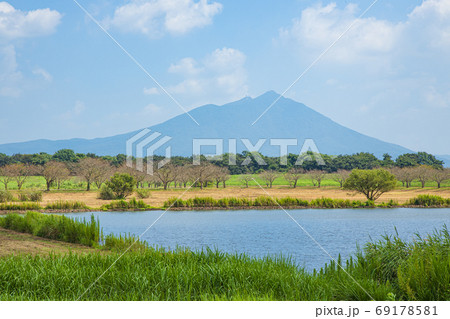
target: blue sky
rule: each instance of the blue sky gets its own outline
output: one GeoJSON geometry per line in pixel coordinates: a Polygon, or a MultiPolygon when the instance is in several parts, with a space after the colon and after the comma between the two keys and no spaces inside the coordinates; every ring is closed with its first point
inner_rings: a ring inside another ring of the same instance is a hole
{"type": "MultiPolygon", "coordinates": [[[[258,1],[138,0],[124,1],[102,0],[94,1],[78,0],[122,46],[134,56],[184,108],[189,109],[208,103],[223,104],[249,95],[253,97],[270,90],[282,92],[374,1],[258,1]]],[[[17,1],[0,2],[0,143],[16,142],[42,138],[61,139],[77,137],[90,138],[114,135],[153,125],[179,114],[183,111],[71,0],[17,1]]],[[[305,104],[339,123],[362,133],[418,151],[422,150],[438,154],[450,154],[450,76],[450,0],[379,0],[306,75],[299,80],[285,95],[305,104]]],[[[265,116],[277,111],[275,105],[265,116]]]]}

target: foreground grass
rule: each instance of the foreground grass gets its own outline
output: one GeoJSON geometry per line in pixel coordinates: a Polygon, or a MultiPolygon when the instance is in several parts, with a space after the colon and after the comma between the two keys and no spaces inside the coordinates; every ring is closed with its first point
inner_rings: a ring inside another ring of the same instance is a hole
{"type": "MultiPolygon", "coordinates": [[[[369,243],[351,259],[342,265],[340,259],[331,262],[320,270],[309,273],[295,265],[293,261],[285,258],[252,258],[245,255],[233,255],[207,249],[196,252],[180,249],[174,251],[152,248],[144,243],[137,243],[138,250],[133,249],[122,256],[122,252],[134,242],[134,238],[118,238],[111,235],[97,244],[107,250],[95,251],[89,254],[52,254],[44,256],[9,256],[0,258],[0,300],[221,300],[440,300],[450,300],[450,235],[445,225],[442,230],[423,238],[419,236],[412,242],[405,242],[396,236],[385,236],[381,241],[369,243]],[[102,275],[89,291],[85,290],[102,275]]],[[[50,222],[54,216],[42,215],[33,219],[16,216],[10,219],[10,225],[33,225],[37,229],[45,229],[44,225],[53,225],[52,232],[42,232],[41,236],[51,234],[66,234],[66,221],[50,222]]],[[[81,230],[97,225],[94,220],[90,222],[74,221],[81,230]]],[[[97,234],[100,238],[101,232],[98,228],[97,234]]]]}

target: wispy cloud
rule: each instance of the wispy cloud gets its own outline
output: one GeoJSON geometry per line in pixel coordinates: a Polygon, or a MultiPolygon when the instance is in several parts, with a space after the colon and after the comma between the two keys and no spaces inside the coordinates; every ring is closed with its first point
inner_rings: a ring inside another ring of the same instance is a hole
{"type": "Polygon", "coordinates": [[[82,115],[86,108],[84,102],[80,101],[76,101],[75,104],[72,109],[71,109],[66,112],[59,115],[59,119],[66,121],[70,121],[75,119],[82,115]]]}
{"type": "Polygon", "coordinates": [[[154,87],[150,87],[152,88],[145,88],[143,89],[143,93],[146,95],[158,95],[159,93],[159,92],[158,88],[154,87]]]}
{"type": "Polygon", "coordinates": [[[226,96],[228,101],[234,98],[243,97],[247,92],[248,88],[247,83],[247,72],[245,68],[246,57],[244,53],[236,49],[226,47],[221,49],[217,49],[202,59],[198,61],[190,57],[184,58],[169,67],[169,72],[176,73],[184,78],[181,82],[169,88],[174,93],[194,96],[203,95],[222,97],[226,96]]]}
{"type": "Polygon", "coordinates": [[[34,74],[41,77],[46,81],[51,82],[53,78],[51,74],[46,71],[45,69],[41,68],[37,68],[33,70],[33,74],[34,74]]]}

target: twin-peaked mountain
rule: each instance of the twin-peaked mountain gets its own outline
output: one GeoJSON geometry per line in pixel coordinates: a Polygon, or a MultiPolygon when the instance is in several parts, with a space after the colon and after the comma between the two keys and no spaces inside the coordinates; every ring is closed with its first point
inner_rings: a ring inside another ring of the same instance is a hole
{"type": "MultiPolygon", "coordinates": [[[[297,145],[288,147],[289,153],[299,153],[306,139],[312,140],[321,153],[333,155],[344,154],[351,154],[359,152],[370,152],[380,157],[385,153],[389,153],[394,157],[411,151],[401,146],[385,142],[356,132],[337,123],[306,106],[291,99],[281,97],[276,104],[253,125],[252,124],[279,96],[276,92],[270,91],[256,98],[246,98],[220,106],[216,105],[205,105],[190,111],[191,116],[197,121],[199,126],[186,114],[182,114],[164,122],[148,128],[150,132],[135,141],[133,154],[137,145],[153,133],[161,133],[148,145],[152,145],[165,136],[172,138],[156,150],[155,154],[164,155],[166,147],[170,145],[172,155],[191,156],[193,151],[193,140],[203,140],[199,144],[217,143],[217,140],[222,140],[222,152],[227,152],[234,150],[233,144],[236,143],[236,151],[240,153],[260,141],[261,146],[258,150],[265,155],[278,156],[280,152],[280,146],[274,145],[274,140],[289,139],[288,144],[292,144],[292,140],[297,140],[297,145]]],[[[40,140],[18,143],[13,143],[0,145],[0,152],[10,155],[19,153],[26,154],[42,152],[53,153],[60,149],[67,148],[79,153],[94,153],[100,155],[115,155],[121,153],[126,153],[126,141],[138,134],[141,130],[130,133],[103,138],[89,139],[74,139],[53,141],[49,140],[40,140]]],[[[215,150],[211,147],[202,147],[202,152],[208,154],[215,150]]]]}

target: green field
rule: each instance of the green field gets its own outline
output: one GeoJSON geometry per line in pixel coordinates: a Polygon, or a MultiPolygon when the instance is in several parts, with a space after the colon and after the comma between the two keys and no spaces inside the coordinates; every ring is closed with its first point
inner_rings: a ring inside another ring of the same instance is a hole
{"type": "MultiPolygon", "coordinates": [[[[86,182],[77,177],[72,177],[61,184],[60,191],[82,191],[86,189],[86,182]]],[[[46,186],[45,179],[41,176],[31,176],[26,181],[22,189],[46,190],[46,186]]],[[[240,175],[231,175],[229,180],[226,183],[227,186],[236,187],[246,187],[240,179],[240,175]]],[[[297,181],[297,187],[314,187],[310,178],[305,176],[297,181]]],[[[282,175],[273,182],[273,187],[290,187],[289,183],[282,175]]],[[[322,180],[321,187],[339,187],[339,183],[328,177],[322,180]]],[[[256,184],[253,180],[249,182],[249,187],[258,187],[258,183],[262,186],[266,186],[264,181],[257,174],[251,175],[257,182],[256,184]]],[[[8,190],[17,190],[17,182],[12,182],[8,184],[8,190]]],[[[418,181],[413,181],[411,188],[420,188],[422,184],[418,181]]],[[[427,182],[425,187],[436,188],[436,182],[427,182]]],[[[450,187],[450,179],[441,184],[441,187],[450,187]]],[[[91,184],[91,190],[98,190],[95,184],[91,184]]],[[[55,191],[57,190],[56,186],[52,186],[51,190],[55,191]]],[[[402,188],[401,182],[397,183],[398,188],[402,188]]],[[[208,187],[215,187],[215,183],[211,183],[208,187]]],[[[4,189],[3,184],[0,184],[0,189],[4,189]]],[[[144,187],[148,187],[146,183],[144,187]]],[[[171,186],[173,188],[173,182],[171,186]]]]}

